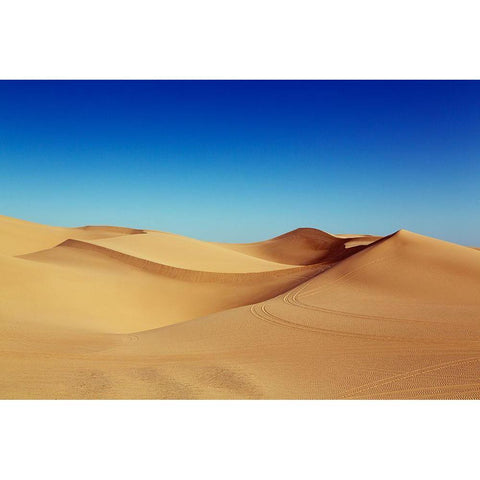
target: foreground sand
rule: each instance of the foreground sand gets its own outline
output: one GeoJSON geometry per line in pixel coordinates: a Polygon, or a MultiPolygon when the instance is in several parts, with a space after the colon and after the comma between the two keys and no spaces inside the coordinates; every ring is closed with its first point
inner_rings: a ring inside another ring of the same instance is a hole
{"type": "Polygon", "coordinates": [[[283,398],[287,399],[354,398],[480,398],[480,251],[401,230],[385,238],[363,235],[331,235],[315,229],[299,229],[267,241],[250,244],[225,244],[200,241],[162,232],[113,227],[55,228],[0,216],[0,398],[283,398]]]}

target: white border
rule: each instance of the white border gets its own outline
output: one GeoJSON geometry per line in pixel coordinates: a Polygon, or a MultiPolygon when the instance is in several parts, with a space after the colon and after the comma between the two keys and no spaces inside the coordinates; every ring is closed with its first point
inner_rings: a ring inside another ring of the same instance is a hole
{"type": "Polygon", "coordinates": [[[1,442],[3,478],[94,479],[153,478],[264,479],[351,478],[380,479],[435,479],[472,478],[477,472],[478,444],[476,440],[480,424],[477,401],[299,401],[295,402],[279,401],[53,401],[7,402],[0,404],[2,431],[1,442]]]}
{"type": "Polygon", "coordinates": [[[0,78],[85,79],[93,78],[146,79],[365,79],[443,79],[447,78],[480,79],[478,13],[478,2],[462,0],[451,1],[411,0],[394,1],[376,0],[298,0],[294,1],[252,0],[233,1],[217,0],[136,0],[88,0],[69,2],[62,0],[3,0],[0,5],[0,78]]]}

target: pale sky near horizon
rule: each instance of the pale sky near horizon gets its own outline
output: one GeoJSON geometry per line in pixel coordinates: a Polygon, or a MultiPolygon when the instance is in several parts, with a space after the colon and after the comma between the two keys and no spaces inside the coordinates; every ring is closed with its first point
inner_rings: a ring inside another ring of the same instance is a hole
{"type": "Polygon", "coordinates": [[[164,230],[206,240],[245,242],[262,240],[299,227],[314,227],[334,233],[388,234],[401,228],[463,244],[480,246],[480,81],[75,81],[0,81],[0,214],[52,225],[108,224],[164,230]]]}

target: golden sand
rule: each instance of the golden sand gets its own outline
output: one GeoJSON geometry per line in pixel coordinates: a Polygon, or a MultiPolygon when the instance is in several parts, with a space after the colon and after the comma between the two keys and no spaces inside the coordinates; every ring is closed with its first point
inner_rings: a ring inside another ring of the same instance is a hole
{"type": "Polygon", "coordinates": [[[299,229],[266,241],[249,244],[226,244],[205,242],[163,232],[116,227],[51,227],[0,216],[0,398],[282,398],[286,399],[357,398],[480,398],[480,251],[402,230],[384,238],[366,235],[333,235],[314,229],[299,229]]]}

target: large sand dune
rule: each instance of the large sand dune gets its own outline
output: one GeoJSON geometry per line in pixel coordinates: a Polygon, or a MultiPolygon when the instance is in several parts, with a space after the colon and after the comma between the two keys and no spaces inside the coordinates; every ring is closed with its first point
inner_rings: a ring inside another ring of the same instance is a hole
{"type": "Polygon", "coordinates": [[[401,230],[385,238],[366,235],[333,235],[314,229],[298,229],[267,241],[250,244],[225,244],[199,241],[164,232],[116,227],[59,228],[0,217],[0,398],[8,398],[480,398],[480,251],[401,230]]]}

